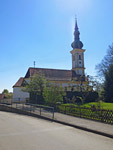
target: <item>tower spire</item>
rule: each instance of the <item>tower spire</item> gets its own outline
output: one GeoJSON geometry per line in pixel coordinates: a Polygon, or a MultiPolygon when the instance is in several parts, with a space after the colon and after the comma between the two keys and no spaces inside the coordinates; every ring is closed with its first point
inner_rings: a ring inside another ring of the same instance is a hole
{"type": "Polygon", "coordinates": [[[76,74],[82,76],[80,75],[84,75],[85,70],[84,65],[84,55],[85,49],[82,49],[83,45],[83,44],[80,40],[79,34],[80,36],[80,34],[77,22],[77,18],[75,16],[75,20],[74,35],[74,40],[72,44],[71,45],[73,49],[71,52],[72,56],[72,70],[75,71],[76,74]]]}
{"type": "Polygon", "coordinates": [[[75,18],[75,26],[74,37],[74,41],[71,45],[73,49],[77,48],[78,49],[82,49],[83,45],[83,44],[80,40],[79,34],[80,36],[80,34],[77,22],[77,18],[75,18]]]}
{"type": "Polygon", "coordinates": [[[78,29],[77,18],[75,16],[75,30],[78,31],[79,27],[78,29]]]}

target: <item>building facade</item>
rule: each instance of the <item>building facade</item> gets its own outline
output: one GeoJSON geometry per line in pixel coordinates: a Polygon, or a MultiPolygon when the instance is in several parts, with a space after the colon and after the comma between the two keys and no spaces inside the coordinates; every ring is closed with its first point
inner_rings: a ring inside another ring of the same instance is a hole
{"type": "Polygon", "coordinates": [[[73,49],[70,52],[72,56],[72,69],[70,70],[55,69],[39,68],[32,68],[30,67],[27,72],[25,76],[26,77],[21,77],[16,83],[13,87],[13,101],[25,101],[28,97],[29,99],[29,93],[25,92],[22,91],[23,83],[25,81],[29,83],[30,79],[31,78],[36,74],[40,73],[41,72],[48,81],[52,84],[56,84],[60,86],[61,86],[67,90],[69,90],[73,87],[76,91],[77,86],[81,83],[79,82],[82,76],[85,84],[85,76],[84,59],[84,55],[85,49],[82,49],[83,45],[83,44],[80,40],[80,34],[77,23],[77,20],[76,20],[74,32],[74,40],[72,44],[71,45],[73,49]]]}

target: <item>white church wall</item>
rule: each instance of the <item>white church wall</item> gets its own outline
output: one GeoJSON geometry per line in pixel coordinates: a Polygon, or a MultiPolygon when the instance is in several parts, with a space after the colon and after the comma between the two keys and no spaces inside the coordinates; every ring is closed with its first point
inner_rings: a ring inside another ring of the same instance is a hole
{"type": "Polygon", "coordinates": [[[62,83],[62,87],[68,87],[68,83],[62,83]]]}
{"type": "Polygon", "coordinates": [[[27,97],[28,99],[29,97],[29,93],[27,92],[23,92],[21,89],[21,87],[14,87],[13,90],[13,102],[20,101],[25,101],[27,97]]]}
{"type": "Polygon", "coordinates": [[[79,74],[82,75],[83,73],[82,74],[82,69],[79,69],[79,74]]]}

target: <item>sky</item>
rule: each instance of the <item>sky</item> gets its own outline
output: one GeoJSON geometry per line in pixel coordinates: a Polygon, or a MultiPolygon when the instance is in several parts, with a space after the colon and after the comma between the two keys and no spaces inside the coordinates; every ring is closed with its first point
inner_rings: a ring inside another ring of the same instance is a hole
{"type": "Polygon", "coordinates": [[[75,16],[77,16],[77,20],[79,28],[80,34],[80,39],[84,45],[83,49],[86,49],[84,56],[85,64],[85,74],[95,76],[96,74],[95,66],[100,63],[102,59],[105,55],[109,45],[111,45],[113,41],[113,0],[106,1],[108,0],[0,0],[0,92],[7,88],[10,92],[14,91],[12,87],[17,81],[20,77],[24,77],[29,67],[34,67],[33,62],[36,61],[36,67],[39,68],[67,69],[69,70],[72,69],[72,63],[70,51],[72,50],[71,44],[74,39],[73,35],[75,22],[75,16]]]}

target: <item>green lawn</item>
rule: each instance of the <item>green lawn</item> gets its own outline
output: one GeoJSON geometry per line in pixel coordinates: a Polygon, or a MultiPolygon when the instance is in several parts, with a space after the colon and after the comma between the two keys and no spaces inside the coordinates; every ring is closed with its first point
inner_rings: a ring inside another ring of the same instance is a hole
{"type": "Polygon", "coordinates": [[[91,102],[93,103],[89,103],[82,105],[78,105],[80,106],[73,104],[65,104],[59,105],[57,106],[57,110],[62,113],[66,113],[65,114],[77,117],[85,118],[93,120],[95,120],[108,123],[111,124],[113,124],[113,103],[108,103],[100,102],[100,104],[97,102],[91,102]],[[92,105],[95,105],[95,107],[92,107],[92,105]],[[107,111],[108,110],[110,111],[107,111]]]}
{"type": "MultiPolygon", "coordinates": [[[[100,108],[103,109],[109,110],[113,110],[113,103],[108,103],[102,102],[98,103],[100,102],[93,102],[89,103],[86,104],[80,105],[82,107],[86,107],[91,108],[92,105],[95,105],[96,109],[97,107],[98,109],[100,104],[100,108]]],[[[71,106],[69,105],[74,106],[78,106],[74,104],[61,104],[64,106],[71,106]]]]}
{"type": "Polygon", "coordinates": [[[100,104],[100,108],[102,109],[113,110],[113,103],[109,103],[101,102],[100,103],[96,102],[91,102],[93,103],[88,103],[81,106],[87,107],[91,107],[91,105],[95,105],[96,108],[98,108],[100,104]]]}

